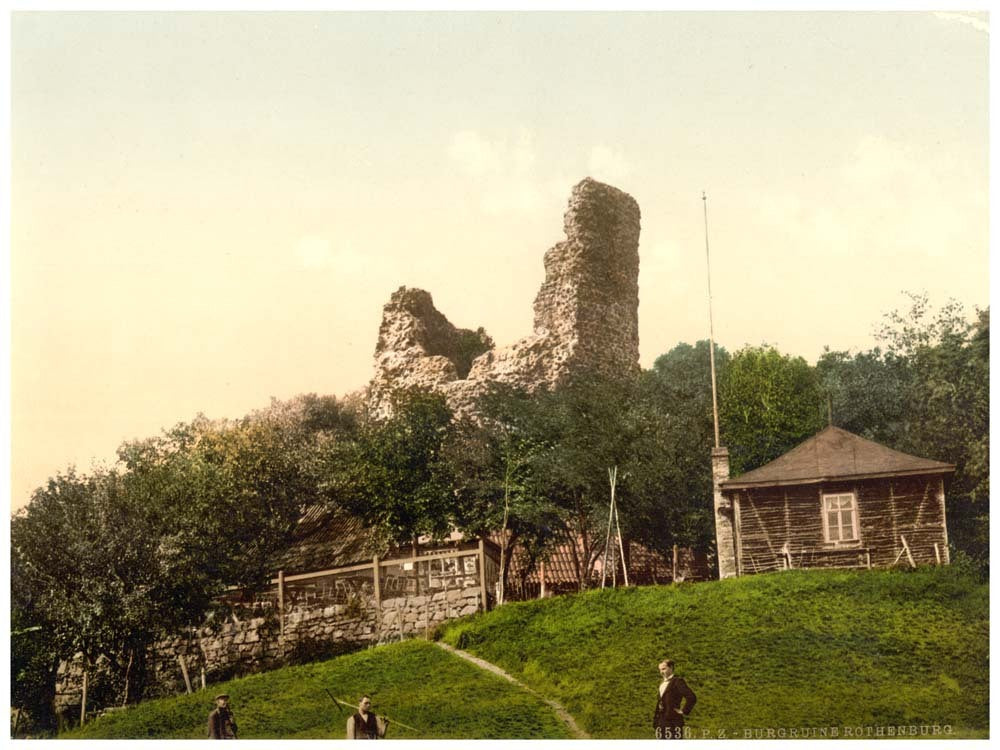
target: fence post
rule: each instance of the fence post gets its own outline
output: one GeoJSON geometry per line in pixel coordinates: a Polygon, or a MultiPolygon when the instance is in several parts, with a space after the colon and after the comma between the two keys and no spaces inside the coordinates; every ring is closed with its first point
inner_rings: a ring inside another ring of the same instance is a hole
{"type": "Polygon", "coordinates": [[[280,635],[284,636],[284,572],[283,569],[278,571],[278,602],[279,621],[280,635]]]}
{"type": "Polygon", "coordinates": [[[82,693],[81,700],[80,726],[83,726],[85,722],[86,706],[87,696],[88,676],[86,658],[85,655],[82,661],[83,667],[82,693]]]}
{"type": "Polygon", "coordinates": [[[373,591],[375,608],[374,609],[374,616],[376,632],[376,642],[381,641],[382,633],[381,598],[380,573],[380,564],[378,555],[374,555],[372,564],[373,566],[373,591]]]}
{"type": "Polygon", "coordinates": [[[191,683],[185,659],[183,654],[178,654],[178,659],[181,669],[187,693],[189,694],[193,692],[191,683]]]}
{"type": "Polygon", "coordinates": [[[481,536],[478,545],[479,570],[480,574],[480,585],[481,611],[487,611],[487,592],[485,576],[485,541],[481,536]]]}

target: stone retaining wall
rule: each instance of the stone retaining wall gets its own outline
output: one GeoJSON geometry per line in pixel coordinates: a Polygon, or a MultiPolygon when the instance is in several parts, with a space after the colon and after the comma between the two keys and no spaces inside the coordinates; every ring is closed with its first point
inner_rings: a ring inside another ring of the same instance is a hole
{"type": "MultiPolygon", "coordinates": [[[[187,689],[181,664],[186,668],[193,691],[201,688],[203,678],[206,687],[236,677],[298,663],[304,663],[356,650],[371,645],[427,635],[439,624],[447,620],[472,614],[480,610],[481,598],[478,586],[425,595],[385,599],[377,609],[373,600],[358,600],[350,604],[290,612],[285,615],[283,628],[277,615],[226,623],[214,629],[208,627],[159,642],[149,652],[146,698],[184,693],[187,689]]],[[[56,711],[70,717],[78,717],[82,690],[82,671],[78,655],[72,662],[61,665],[56,694],[56,711]]],[[[110,679],[106,665],[98,665],[89,677],[88,710],[107,708],[92,701],[122,691],[108,684],[110,679]]]]}

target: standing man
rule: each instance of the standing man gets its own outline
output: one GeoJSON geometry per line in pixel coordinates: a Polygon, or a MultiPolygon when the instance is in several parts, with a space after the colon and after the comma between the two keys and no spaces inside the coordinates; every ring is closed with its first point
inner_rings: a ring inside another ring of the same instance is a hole
{"type": "Polygon", "coordinates": [[[371,705],[370,696],[364,695],[359,702],[358,711],[347,720],[347,726],[346,739],[384,739],[389,721],[378,718],[370,709],[371,705]]]}
{"type": "Polygon", "coordinates": [[[684,718],[689,715],[696,702],[696,696],[683,679],[674,675],[674,661],[667,659],[658,664],[662,679],[659,688],[659,693],[653,720],[656,739],[683,739],[684,718]]]}
{"type": "Polygon", "coordinates": [[[216,707],[208,716],[208,737],[212,739],[237,739],[237,725],[231,711],[228,706],[229,697],[226,693],[215,696],[216,707]]]}

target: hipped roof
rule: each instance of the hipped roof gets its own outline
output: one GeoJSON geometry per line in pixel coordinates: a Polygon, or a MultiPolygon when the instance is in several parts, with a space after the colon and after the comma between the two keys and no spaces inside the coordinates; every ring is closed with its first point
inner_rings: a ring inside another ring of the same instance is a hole
{"type": "Polygon", "coordinates": [[[837,480],[887,477],[954,472],[954,465],[899,452],[834,426],[829,426],[778,458],[758,468],[721,482],[722,489],[727,490],[755,487],[814,483],[837,480]]]}

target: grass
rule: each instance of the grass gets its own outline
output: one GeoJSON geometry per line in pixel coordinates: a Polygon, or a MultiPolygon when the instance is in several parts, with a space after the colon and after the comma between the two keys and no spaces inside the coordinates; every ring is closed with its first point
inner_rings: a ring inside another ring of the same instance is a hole
{"type": "MultiPolygon", "coordinates": [[[[795,571],[706,583],[599,591],[507,606],[442,626],[440,638],[502,667],[539,693],[560,702],[594,738],[649,738],[659,660],[669,656],[699,697],[689,723],[697,737],[767,737],[767,730],[783,733],[851,728],[851,733],[937,725],[950,728],[952,737],[988,737],[988,589],[955,566],[904,571],[795,571]]],[[[201,738],[214,693],[228,691],[243,738],[341,738],[347,716],[335,708],[322,688],[347,701],[369,692],[379,712],[421,729],[420,733],[392,727],[391,738],[563,738],[569,734],[550,708],[534,696],[427,643],[411,641],[214,685],[208,692],[148,702],[59,736],[79,738],[201,738]]]]}
{"type": "Polygon", "coordinates": [[[956,568],[925,568],[915,571],[796,571],[700,584],[598,591],[541,601],[514,604],[444,626],[442,639],[499,665],[541,693],[561,702],[591,736],[608,738],[649,737],[660,659],[670,657],[699,698],[689,723],[696,735],[744,737],[747,731],[814,728],[851,728],[947,725],[955,737],[988,737],[988,585],[976,583],[956,568]]]}
{"type": "Polygon", "coordinates": [[[297,667],[290,667],[218,684],[204,692],[145,702],[129,710],[108,714],[80,728],[61,734],[60,738],[96,739],[101,738],[204,738],[213,695],[228,691],[241,738],[266,739],[343,738],[350,709],[338,710],[323,688],[342,700],[355,702],[363,693],[371,694],[375,711],[420,729],[419,733],[390,724],[388,738],[564,738],[570,736],[564,725],[540,699],[424,641],[408,641],[297,667]]]}

